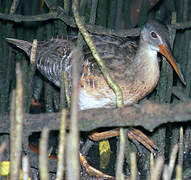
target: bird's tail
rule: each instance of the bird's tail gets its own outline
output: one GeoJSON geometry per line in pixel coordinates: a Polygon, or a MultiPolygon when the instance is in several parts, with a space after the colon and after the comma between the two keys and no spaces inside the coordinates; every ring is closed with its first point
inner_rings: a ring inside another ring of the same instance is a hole
{"type": "Polygon", "coordinates": [[[32,43],[22,40],[11,38],[6,38],[6,39],[9,43],[13,44],[27,53],[28,56],[30,56],[32,45],[32,43]]]}

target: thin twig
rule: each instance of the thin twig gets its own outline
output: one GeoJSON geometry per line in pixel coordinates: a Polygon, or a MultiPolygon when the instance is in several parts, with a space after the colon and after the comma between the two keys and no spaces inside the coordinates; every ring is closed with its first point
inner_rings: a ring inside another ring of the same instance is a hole
{"type": "Polygon", "coordinates": [[[171,180],[172,175],[174,168],[175,164],[178,151],[178,145],[176,144],[173,148],[171,153],[170,156],[169,164],[168,165],[164,165],[164,166],[163,170],[164,168],[163,175],[163,180],[171,180]]]}
{"type": "Polygon", "coordinates": [[[21,0],[13,0],[10,10],[10,14],[14,14],[18,5],[19,5],[19,1],[21,0]]]}
{"type": "Polygon", "coordinates": [[[64,153],[65,145],[66,137],[65,139],[66,123],[66,116],[67,112],[66,109],[63,109],[61,113],[61,123],[59,133],[59,141],[58,152],[57,159],[58,159],[57,163],[57,167],[56,180],[61,180],[63,179],[64,169],[64,153]]]}
{"type": "Polygon", "coordinates": [[[78,180],[80,175],[80,173],[79,166],[80,168],[79,161],[79,143],[78,124],[78,103],[79,83],[79,76],[80,78],[78,66],[79,58],[78,48],[77,47],[74,51],[73,49],[72,58],[72,99],[71,110],[70,129],[70,133],[67,140],[67,179],[70,180],[78,180]]]}
{"type": "Polygon", "coordinates": [[[39,42],[35,39],[34,38],[32,45],[30,57],[30,62],[31,64],[35,64],[36,60],[36,55],[38,43],[39,42]]]}
{"type": "Polygon", "coordinates": [[[137,168],[136,156],[135,152],[131,153],[130,154],[130,162],[131,164],[130,169],[131,177],[130,175],[130,180],[136,180],[137,168]]]}
{"type": "Polygon", "coordinates": [[[68,80],[68,76],[66,71],[62,72],[64,73],[64,80],[65,94],[67,102],[68,108],[70,108],[71,104],[70,94],[69,91],[70,91],[69,88],[68,80]]]}
{"type": "Polygon", "coordinates": [[[116,167],[116,180],[122,180],[124,179],[123,172],[124,155],[125,152],[126,136],[127,138],[126,133],[123,128],[120,128],[120,145],[118,154],[117,158],[116,167]]]}
{"type": "Polygon", "coordinates": [[[183,127],[180,127],[180,131],[179,144],[179,150],[178,159],[178,163],[182,168],[183,162],[183,127]]]}
{"type": "MultiPolygon", "coordinates": [[[[168,165],[165,164],[163,168],[162,179],[165,180],[170,180],[169,177],[169,170],[168,165]]],[[[151,178],[151,180],[152,180],[152,179],[151,178]]]]}
{"type": "Polygon", "coordinates": [[[79,81],[80,73],[78,67],[79,69],[79,64],[78,66],[79,60],[79,53],[78,48],[76,49],[74,49],[72,55],[72,96],[71,113],[71,129],[70,129],[72,134],[75,136],[78,135],[78,114],[79,108],[78,104],[79,94],[79,81]]]}
{"type": "Polygon", "coordinates": [[[23,180],[28,180],[29,176],[29,161],[27,156],[24,156],[22,159],[22,164],[23,176],[23,180]]]}
{"type": "Polygon", "coordinates": [[[15,145],[14,143],[16,135],[15,134],[15,110],[16,106],[15,103],[16,99],[15,98],[16,94],[16,90],[13,90],[12,93],[11,101],[10,116],[10,130],[9,128],[10,136],[10,160],[14,159],[14,153],[12,153],[13,150],[15,145]]]}
{"type": "MultiPolygon", "coordinates": [[[[16,67],[17,83],[16,88],[15,107],[15,120],[14,129],[16,137],[11,137],[12,141],[13,139],[14,138],[14,141],[11,142],[15,144],[11,145],[11,159],[12,157],[11,161],[10,174],[11,180],[14,180],[19,178],[20,159],[21,155],[22,141],[23,123],[23,93],[22,76],[21,69],[19,64],[17,64],[16,67]]],[[[13,129],[12,127],[11,129],[13,129]]]]}
{"type": "Polygon", "coordinates": [[[181,165],[177,165],[176,170],[176,180],[182,180],[182,166],[181,165]]]}
{"type": "Polygon", "coordinates": [[[150,180],[159,180],[161,175],[162,170],[164,162],[164,158],[160,156],[156,159],[156,160],[153,172],[153,179],[150,180]]]}
{"type": "Polygon", "coordinates": [[[154,178],[154,173],[153,175],[154,171],[154,156],[152,152],[150,155],[150,179],[153,180],[154,178]]]}
{"type": "Polygon", "coordinates": [[[65,71],[63,67],[61,81],[61,86],[60,101],[60,108],[63,109],[61,108],[65,107],[65,106],[66,101],[69,109],[71,105],[70,95],[69,82],[68,84],[69,79],[68,81],[68,75],[66,71],[65,71]]]}
{"type": "Polygon", "coordinates": [[[40,177],[41,180],[47,180],[49,179],[48,168],[48,155],[47,151],[48,147],[48,135],[49,131],[47,127],[45,127],[42,132],[41,136],[39,149],[40,149],[39,161],[40,177]]]}
{"type": "Polygon", "coordinates": [[[173,148],[171,153],[170,156],[170,160],[168,165],[169,175],[169,180],[171,179],[172,175],[172,173],[174,169],[175,164],[178,151],[178,145],[176,144],[173,148]]]}

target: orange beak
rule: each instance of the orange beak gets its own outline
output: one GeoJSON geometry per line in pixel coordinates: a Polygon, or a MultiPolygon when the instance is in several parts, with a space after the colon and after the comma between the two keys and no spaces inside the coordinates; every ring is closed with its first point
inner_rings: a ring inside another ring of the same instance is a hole
{"type": "Polygon", "coordinates": [[[163,44],[159,46],[159,49],[160,47],[159,52],[166,57],[168,61],[171,65],[177,74],[183,84],[186,85],[186,83],[184,79],[183,75],[180,70],[176,63],[175,62],[175,61],[170,49],[164,44],[163,44]]]}

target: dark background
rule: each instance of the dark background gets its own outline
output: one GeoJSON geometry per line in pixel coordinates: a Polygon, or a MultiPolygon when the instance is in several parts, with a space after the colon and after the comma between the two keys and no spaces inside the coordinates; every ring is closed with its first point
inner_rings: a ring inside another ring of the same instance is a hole
{"type": "MultiPolygon", "coordinates": [[[[15,88],[16,82],[15,68],[16,62],[20,62],[23,75],[24,95],[24,113],[33,113],[37,111],[31,104],[32,97],[41,104],[38,108],[38,112],[58,112],[60,99],[59,89],[49,82],[38,72],[31,68],[28,57],[23,52],[11,47],[4,38],[10,37],[27,40],[32,42],[33,39],[44,40],[54,37],[65,37],[69,35],[77,35],[78,30],[66,24],[60,20],[50,20],[38,22],[20,22],[18,23],[0,18],[0,114],[8,113],[10,109],[11,92],[15,88]]],[[[144,24],[147,19],[154,18],[159,20],[166,24],[188,22],[191,18],[191,1],[188,0],[81,0],[80,5],[80,15],[84,17],[85,24],[94,24],[107,28],[116,30],[139,27],[144,24]],[[96,17],[95,22],[91,14],[96,10],[96,17]],[[94,1],[94,11],[92,10],[93,2],[94,1]]],[[[186,87],[182,85],[172,70],[168,63],[164,62],[161,65],[161,78],[155,90],[146,98],[158,103],[176,103],[188,99],[191,93],[190,87],[191,81],[191,63],[189,58],[191,53],[191,30],[188,28],[171,32],[175,37],[172,48],[177,61],[180,65],[187,83],[186,87]]],[[[14,14],[27,15],[36,15],[48,13],[50,8],[54,6],[61,6],[65,11],[65,15],[73,16],[71,8],[72,1],[68,0],[56,0],[52,1],[32,0],[34,1],[20,0],[14,14]]],[[[170,124],[157,128],[153,134],[148,133],[160,148],[158,155],[165,155],[166,161],[168,161],[169,153],[172,146],[178,142],[179,124],[170,124]]],[[[190,155],[191,149],[190,139],[191,135],[190,123],[185,124],[184,125],[184,149],[186,157],[190,155]]],[[[12,2],[11,0],[0,0],[0,13],[9,15],[12,2]]],[[[149,153],[145,150],[145,156],[137,162],[142,169],[143,175],[147,172],[148,169],[146,161],[149,161],[149,153]]],[[[128,151],[135,150],[134,146],[126,150],[128,151]]],[[[184,166],[189,166],[189,161],[184,166]]],[[[128,156],[126,159],[128,165],[128,156]]]]}

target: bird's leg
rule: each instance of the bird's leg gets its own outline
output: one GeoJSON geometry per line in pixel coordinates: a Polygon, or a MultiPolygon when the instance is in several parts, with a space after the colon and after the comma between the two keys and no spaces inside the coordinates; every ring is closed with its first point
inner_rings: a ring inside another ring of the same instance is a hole
{"type": "MultiPolygon", "coordinates": [[[[131,127],[131,128],[128,129],[128,137],[134,142],[138,142],[142,144],[144,146],[149,150],[154,153],[158,150],[158,148],[151,139],[150,139],[143,133],[139,130],[131,127]]],[[[95,132],[90,135],[89,136],[90,139],[94,141],[97,141],[113,137],[118,136],[119,136],[120,132],[119,133],[119,129],[114,129],[112,130],[111,130],[103,132],[95,132]]]]}
{"type": "Polygon", "coordinates": [[[143,132],[137,129],[131,127],[131,128],[128,129],[128,137],[132,140],[136,141],[140,143],[153,153],[157,153],[155,152],[158,151],[158,148],[151,139],[146,136],[143,132]]]}
{"type": "MultiPolygon", "coordinates": [[[[136,146],[140,154],[142,154],[142,151],[139,144],[141,143],[143,145],[149,150],[154,153],[158,150],[158,147],[154,144],[152,140],[151,140],[143,133],[139,130],[131,127],[131,128],[128,129],[128,136],[136,146]]],[[[88,136],[90,140],[85,143],[85,147],[81,149],[83,149],[83,153],[87,154],[88,151],[93,144],[91,140],[98,141],[109,138],[119,136],[120,132],[119,129],[114,129],[112,130],[107,131],[103,132],[94,132],[88,136]]],[[[89,165],[86,159],[82,153],[80,153],[80,162],[81,164],[85,169],[88,174],[95,177],[112,179],[114,177],[105,174],[89,165]]]]}
{"type": "Polygon", "coordinates": [[[110,130],[102,132],[95,132],[91,133],[88,137],[92,140],[94,141],[98,141],[114,137],[119,136],[120,132],[119,129],[113,129],[111,130],[110,130]]]}
{"type": "Polygon", "coordinates": [[[109,180],[113,180],[114,178],[114,177],[107,175],[100,171],[89,165],[86,159],[82,154],[81,152],[80,155],[80,164],[84,167],[86,171],[89,175],[94,177],[107,179],[109,180]]]}
{"type": "Polygon", "coordinates": [[[88,164],[88,160],[87,162],[86,157],[87,155],[89,150],[95,142],[91,140],[88,138],[83,146],[81,150],[80,157],[80,162],[81,166],[85,169],[86,173],[88,173],[88,175],[99,178],[108,179],[114,179],[113,177],[103,173],[103,172],[100,171],[88,164]]]}

